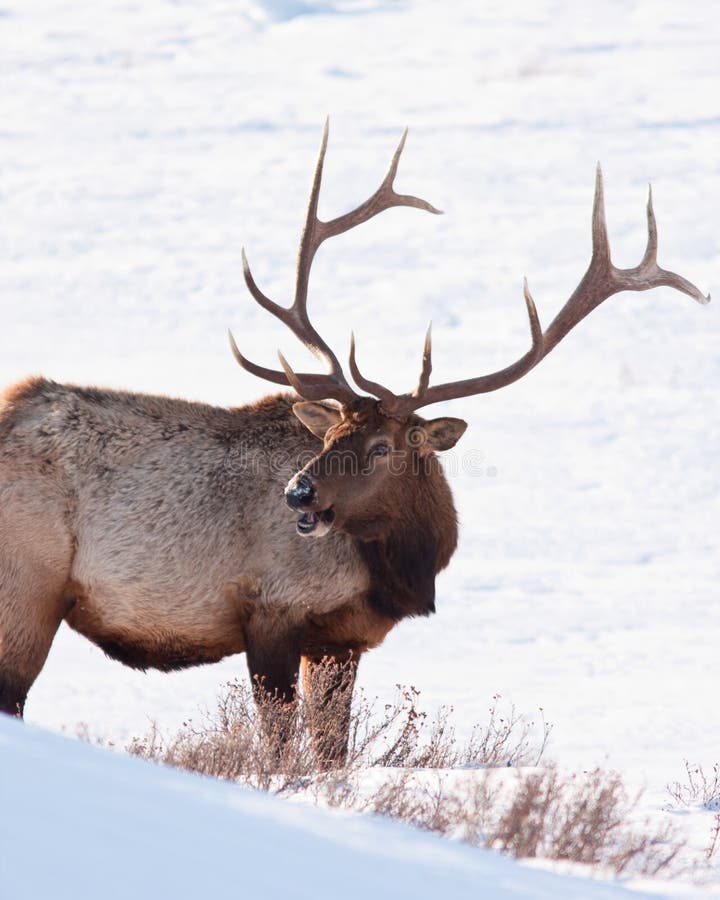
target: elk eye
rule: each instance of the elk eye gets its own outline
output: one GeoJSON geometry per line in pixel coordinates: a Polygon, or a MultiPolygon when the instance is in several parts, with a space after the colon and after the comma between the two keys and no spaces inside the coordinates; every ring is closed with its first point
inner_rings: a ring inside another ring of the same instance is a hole
{"type": "Polygon", "coordinates": [[[381,442],[374,445],[368,452],[367,456],[369,460],[380,457],[385,456],[390,452],[390,447],[386,442],[381,442]]]}

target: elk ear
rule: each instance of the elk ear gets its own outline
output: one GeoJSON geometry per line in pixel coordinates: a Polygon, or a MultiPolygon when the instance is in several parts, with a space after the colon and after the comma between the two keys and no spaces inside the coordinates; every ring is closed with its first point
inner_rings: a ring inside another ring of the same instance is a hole
{"type": "Polygon", "coordinates": [[[436,451],[443,451],[453,448],[467,428],[467,423],[461,419],[448,417],[426,421],[423,426],[426,437],[426,447],[436,451]]]}
{"type": "Polygon", "coordinates": [[[322,440],[329,428],[339,423],[342,414],[338,408],[315,402],[298,402],[293,405],[293,411],[295,415],[310,432],[322,440]]]}

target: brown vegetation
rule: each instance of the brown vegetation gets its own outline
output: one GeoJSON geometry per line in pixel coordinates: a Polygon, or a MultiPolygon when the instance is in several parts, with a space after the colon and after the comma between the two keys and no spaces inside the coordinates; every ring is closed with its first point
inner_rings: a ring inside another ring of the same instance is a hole
{"type": "Polygon", "coordinates": [[[708,811],[715,813],[708,844],[705,849],[705,860],[710,863],[720,849],[720,763],[715,763],[712,769],[712,774],[707,774],[701,765],[692,764],[685,760],[686,782],[675,782],[667,786],[668,792],[675,803],[681,806],[699,806],[708,811]]]}
{"type": "Polygon", "coordinates": [[[720,811],[720,763],[716,763],[713,767],[711,775],[706,774],[701,765],[685,762],[686,782],[675,782],[667,786],[667,790],[675,802],[683,806],[699,805],[710,811],[720,811]]]}
{"type": "Polygon", "coordinates": [[[295,709],[269,700],[263,709],[264,737],[250,690],[236,681],[227,685],[214,713],[205,713],[199,725],[188,721],[176,735],[165,740],[155,728],[147,737],[133,741],[128,750],[138,757],[238,782],[275,793],[308,797],[322,805],[386,815],[419,828],[523,858],[544,858],[604,867],[616,873],[655,875],[671,866],[681,847],[669,829],[629,825],[638,799],[629,797],[618,775],[596,770],[569,777],[553,764],[537,768],[552,728],[541,717],[539,742],[534,741],[535,726],[513,710],[503,716],[499,697],[494,697],[486,724],[476,726],[465,743],[456,738],[452,709],[444,708],[432,717],[420,708],[417,689],[399,687],[395,701],[379,708],[361,696],[351,712],[349,753],[343,766],[330,769],[306,725],[312,715],[316,734],[332,734],[336,714],[331,702],[322,711],[301,700],[295,709]]]}
{"type": "MultiPolygon", "coordinates": [[[[302,696],[294,707],[272,698],[262,701],[260,713],[249,688],[238,680],[227,683],[214,712],[205,712],[199,722],[187,721],[176,735],[164,738],[155,727],[146,736],[133,740],[128,749],[131,754],[184,769],[244,783],[278,793],[299,789],[329,769],[323,750],[337,729],[337,720],[346,713],[341,691],[335,691],[321,709],[311,699],[323,690],[317,685],[310,700],[302,696]]],[[[445,769],[514,766],[538,763],[552,728],[542,720],[540,746],[536,746],[531,739],[535,723],[518,715],[513,707],[505,716],[500,712],[498,696],[494,697],[485,726],[476,726],[465,743],[457,739],[450,708],[442,708],[431,718],[418,704],[420,694],[415,688],[398,686],[395,701],[379,707],[360,693],[350,718],[348,753],[344,764],[333,773],[351,774],[367,768],[445,769]]],[[[327,679],[335,678],[335,669],[328,664],[323,673],[327,679]]]]}

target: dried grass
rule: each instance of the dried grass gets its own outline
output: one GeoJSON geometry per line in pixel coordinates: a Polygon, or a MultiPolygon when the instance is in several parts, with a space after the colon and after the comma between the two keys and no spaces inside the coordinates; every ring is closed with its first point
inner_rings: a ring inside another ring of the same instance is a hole
{"type": "Polygon", "coordinates": [[[716,763],[713,767],[711,775],[706,774],[701,765],[685,762],[686,782],[675,782],[667,786],[668,792],[676,803],[686,806],[699,805],[710,811],[720,811],[720,763],[716,763]]]}
{"type": "Polygon", "coordinates": [[[499,696],[492,699],[487,723],[475,727],[468,742],[458,741],[451,708],[444,708],[432,717],[420,708],[417,689],[399,687],[395,701],[379,708],[359,693],[351,713],[348,752],[342,765],[329,767],[326,751],[336,739],[338,722],[348,708],[328,702],[322,709],[301,699],[294,707],[267,699],[258,710],[249,687],[235,681],[227,684],[214,713],[205,713],[198,725],[188,721],[171,739],[163,738],[156,729],[127,747],[130,753],[145,759],[246,784],[272,793],[302,795],[320,804],[385,815],[422,829],[520,857],[540,857],[606,867],[617,873],[656,874],[668,868],[681,848],[668,829],[651,829],[647,822],[639,832],[628,825],[638,800],[627,797],[619,776],[598,770],[575,777],[564,776],[555,765],[526,771],[513,768],[513,778],[496,778],[493,769],[539,764],[552,729],[541,715],[539,743],[533,743],[534,724],[512,710],[502,715],[499,696]],[[315,728],[316,740],[310,738],[310,723],[315,728]]]}
{"type": "Polygon", "coordinates": [[[710,841],[705,850],[705,857],[708,862],[714,859],[716,853],[720,848],[720,813],[717,813],[714,818],[713,826],[711,830],[710,841]]]}
{"type": "Polygon", "coordinates": [[[629,798],[618,774],[596,769],[578,776],[565,776],[554,765],[540,771],[527,774],[521,779],[510,804],[486,837],[486,844],[517,857],[541,857],[609,868],[616,873],[634,872],[652,876],[668,868],[682,846],[674,839],[669,826],[653,830],[646,821],[641,831],[628,826],[640,797],[629,798]]]}
{"type": "Polygon", "coordinates": [[[708,843],[704,851],[705,860],[709,863],[713,861],[716,855],[720,855],[720,763],[715,763],[712,769],[712,774],[707,774],[701,766],[685,761],[686,780],[682,782],[677,781],[667,785],[667,790],[674,802],[678,805],[687,807],[698,806],[705,810],[715,813],[708,843]]]}
{"type": "MultiPolygon", "coordinates": [[[[334,743],[345,708],[341,691],[321,709],[301,698],[295,707],[267,698],[258,706],[249,687],[235,680],[226,684],[213,713],[204,712],[198,725],[189,720],[176,735],[166,738],[154,727],[145,737],[134,739],[127,749],[134,756],[221,778],[240,781],[261,789],[283,792],[328,768],[326,749],[334,743]]],[[[535,723],[522,718],[512,707],[507,715],[501,715],[498,696],[494,697],[485,726],[475,726],[467,743],[458,741],[452,719],[452,709],[442,708],[432,717],[419,707],[420,693],[415,688],[398,686],[394,701],[379,708],[360,692],[351,714],[347,755],[340,768],[343,773],[374,767],[423,769],[513,766],[538,762],[543,753],[552,728],[542,719],[540,745],[532,741],[535,723]]]]}

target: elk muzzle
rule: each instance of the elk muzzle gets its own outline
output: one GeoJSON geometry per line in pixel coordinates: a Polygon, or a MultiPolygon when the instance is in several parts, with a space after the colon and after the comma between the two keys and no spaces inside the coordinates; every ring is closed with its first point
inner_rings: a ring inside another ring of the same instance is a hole
{"type": "Polygon", "coordinates": [[[296,531],[303,536],[313,535],[317,537],[324,536],[331,528],[336,515],[331,507],[324,510],[312,509],[317,506],[317,490],[313,480],[307,473],[293,478],[288,485],[285,491],[285,499],[288,506],[292,509],[301,513],[296,523],[296,531]]]}
{"type": "Polygon", "coordinates": [[[293,478],[285,490],[285,499],[288,506],[295,511],[312,505],[316,497],[316,489],[313,481],[308,475],[304,474],[297,478],[293,478]]]}

